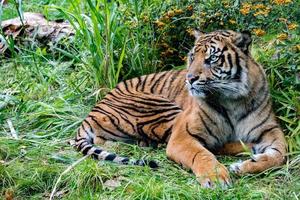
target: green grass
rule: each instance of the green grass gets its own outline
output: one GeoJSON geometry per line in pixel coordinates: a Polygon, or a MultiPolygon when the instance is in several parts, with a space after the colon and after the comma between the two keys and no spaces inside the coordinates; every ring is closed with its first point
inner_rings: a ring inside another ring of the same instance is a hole
{"type": "MultiPolygon", "coordinates": [[[[46,0],[23,2],[23,11],[42,12],[51,18],[67,18],[73,23],[81,22],[74,43],[68,44],[71,48],[65,49],[69,53],[46,51],[42,48],[18,46],[22,51],[12,58],[1,57],[0,64],[0,200],[8,191],[12,191],[16,199],[47,199],[60,175],[82,156],[69,146],[67,142],[75,136],[75,131],[95,103],[120,80],[163,69],[157,47],[158,38],[164,35],[157,35],[153,21],[170,8],[171,3],[167,1],[122,1],[120,8],[112,5],[86,16],[92,21],[89,25],[80,16],[81,9],[86,12],[92,9],[90,2],[46,0]],[[11,121],[18,135],[18,139],[13,139],[7,120],[11,121]],[[103,71],[105,55],[110,56],[107,72],[103,71]],[[91,30],[98,26],[102,27],[106,35],[91,30]],[[141,19],[146,15],[150,15],[150,22],[145,22],[141,19]],[[61,8],[57,10],[48,6],[50,3],[61,8]],[[110,17],[110,21],[103,21],[106,17],[110,17]],[[97,45],[91,45],[93,40],[97,45]],[[105,27],[110,24],[110,28],[105,27]]],[[[253,55],[266,69],[268,76],[276,113],[284,130],[289,146],[288,163],[281,168],[272,169],[260,174],[241,177],[232,176],[234,185],[226,190],[211,190],[201,189],[192,173],[182,168],[166,158],[164,146],[158,149],[142,148],[132,145],[118,143],[107,148],[112,151],[137,158],[145,156],[157,160],[161,166],[158,170],[152,170],[146,167],[121,166],[110,163],[86,159],[77,165],[73,169],[63,176],[57,187],[59,197],[65,199],[300,199],[300,145],[299,98],[300,94],[299,81],[300,52],[294,49],[295,45],[300,44],[300,39],[296,32],[290,32],[291,39],[284,41],[278,41],[275,36],[282,31],[275,28],[263,38],[254,38],[253,55]],[[120,185],[114,189],[105,185],[107,180],[113,180],[120,185]]],[[[18,15],[11,1],[8,6],[4,7],[2,20],[18,15]]],[[[243,158],[219,157],[219,160],[227,166],[231,163],[243,158]]],[[[172,5],[183,6],[180,1],[174,1],[172,5]]]]}

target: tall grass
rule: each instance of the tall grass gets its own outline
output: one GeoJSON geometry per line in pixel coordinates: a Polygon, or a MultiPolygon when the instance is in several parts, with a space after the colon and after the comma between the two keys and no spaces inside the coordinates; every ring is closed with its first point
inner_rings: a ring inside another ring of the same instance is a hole
{"type": "Polygon", "coordinates": [[[138,21],[143,11],[140,7],[146,7],[145,2],[136,0],[130,3],[118,4],[112,1],[101,0],[93,1],[90,0],[84,1],[77,0],[73,1],[69,0],[70,8],[54,7],[59,10],[68,21],[72,24],[76,31],[76,35],[77,43],[83,52],[82,61],[86,65],[91,68],[91,74],[94,78],[96,88],[103,87],[113,88],[119,81],[124,79],[133,75],[139,75],[156,71],[156,65],[152,61],[155,57],[155,53],[153,53],[153,36],[150,30],[152,25],[146,23],[141,26],[138,21]],[[126,23],[125,18],[129,18],[130,23],[126,23]]]}

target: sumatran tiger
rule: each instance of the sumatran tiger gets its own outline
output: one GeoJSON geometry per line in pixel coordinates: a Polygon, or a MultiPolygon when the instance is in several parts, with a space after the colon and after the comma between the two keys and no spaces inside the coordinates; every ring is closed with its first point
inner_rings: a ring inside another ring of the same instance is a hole
{"type": "Polygon", "coordinates": [[[161,143],[167,143],[166,152],[168,158],[185,167],[192,170],[203,187],[214,187],[220,183],[225,186],[230,184],[230,177],[227,168],[217,160],[214,154],[218,153],[233,155],[242,152],[245,146],[251,147],[252,155],[250,159],[242,162],[234,163],[229,167],[232,172],[240,174],[261,172],[269,168],[282,165],[285,161],[286,145],[283,133],[275,119],[272,109],[271,100],[266,77],[264,70],[251,56],[249,48],[252,41],[250,32],[236,32],[229,30],[221,30],[206,34],[195,31],[196,42],[188,55],[187,69],[167,71],[143,76],[121,82],[98,103],[87,116],[78,130],[74,145],[80,151],[97,159],[110,161],[123,164],[148,165],[153,168],[157,167],[156,161],[136,160],[116,155],[94,145],[102,144],[106,141],[120,141],[130,143],[136,142],[143,145],[154,146],[161,143]]]}

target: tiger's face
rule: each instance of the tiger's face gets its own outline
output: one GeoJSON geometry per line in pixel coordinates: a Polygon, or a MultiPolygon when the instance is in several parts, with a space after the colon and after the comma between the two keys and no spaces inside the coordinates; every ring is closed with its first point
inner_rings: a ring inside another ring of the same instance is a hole
{"type": "Polygon", "coordinates": [[[186,83],[191,95],[197,97],[204,98],[208,96],[235,99],[242,97],[247,96],[249,92],[247,73],[247,61],[250,56],[248,48],[251,43],[251,35],[248,33],[239,33],[232,31],[216,31],[208,34],[199,34],[198,31],[195,35],[196,39],[195,45],[188,55],[188,64],[187,62],[188,71],[186,78],[186,83]]]}

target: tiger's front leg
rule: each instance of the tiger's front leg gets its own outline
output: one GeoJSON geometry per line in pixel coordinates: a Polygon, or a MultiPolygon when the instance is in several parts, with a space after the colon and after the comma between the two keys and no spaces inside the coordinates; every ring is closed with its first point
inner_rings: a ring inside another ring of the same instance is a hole
{"type": "Polygon", "coordinates": [[[197,135],[190,132],[188,125],[188,121],[181,124],[177,123],[183,120],[179,119],[175,123],[172,134],[167,145],[166,153],[168,157],[184,167],[192,170],[195,175],[196,175],[197,179],[202,186],[206,188],[211,188],[215,187],[215,184],[218,183],[223,187],[229,186],[230,182],[230,177],[228,171],[224,165],[218,162],[216,158],[210,151],[205,148],[203,143],[205,143],[204,139],[197,135]]]}
{"type": "Polygon", "coordinates": [[[235,173],[240,175],[248,173],[258,173],[268,169],[272,167],[280,166],[280,165],[284,164],[285,160],[286,148],[286,144],[283,133],[277,125],[272,127],[268,127],[263,131],[261,133],[255,142],[252,148],[253,154],[251,159],[241,162],[234,163],[230,166],[230,170],[235,173]]]}

